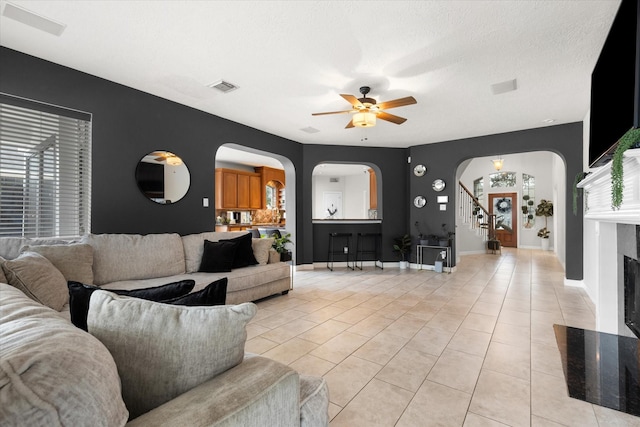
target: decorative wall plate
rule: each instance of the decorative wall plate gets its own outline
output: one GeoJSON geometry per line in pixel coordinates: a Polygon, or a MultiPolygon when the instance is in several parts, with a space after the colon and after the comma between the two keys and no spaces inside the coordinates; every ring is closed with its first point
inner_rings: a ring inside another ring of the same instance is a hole
{"type": "Polygon", "coordinates": [[[414,198],[414,206],[418,208],[421,208],[425,206],[427,202],[425,197],[420,195],[414,198]]]}
{"type": "Polygon", "coordinates": [[[419,177],[423,176],[426,173],[427,169],[425,165],[420,164],[416,166],[415,165],[413,172],[414,170],[414,175],[418,176],[419,177]]]}
{"type": "Polygon", "coordinates": [[[445,182],[441,179],[435,179],[432,185],[433,190],[437,192],[443,191],[445,187],[445,182]]]}

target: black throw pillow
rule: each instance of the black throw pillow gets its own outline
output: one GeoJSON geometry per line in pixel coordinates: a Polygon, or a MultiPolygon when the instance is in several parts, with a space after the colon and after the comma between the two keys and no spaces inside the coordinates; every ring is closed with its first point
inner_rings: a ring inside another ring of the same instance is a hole
{"type": "Polygon", "coordinates": [[[193,306],[202,306],[225,305],[228,280],[226,277],[211,283],[202,290],[168,300],[160,301],[163,303],[176,305],[193,306]]]}
{"type": "Polygon", "coordinates": [[[195,280],[184,280],[156,287],[131,290],[112,290],[72,281],[68,281],[69,297],[70,315],[72,323],[79,328],[87,331],[87,318],[91,294],[97,290],[104,290],[115,293],[119,295],[129,296],[154,301],[161,301],[171,299],[185,295],[192,291],[195,285],[195,280]]]}
{"type": "Polygon", "coordinates": [[[212,273],[219,272],[230,272],[233,266],[233,262],[237,251],[238,243],[229,241],[213,242],[206,240],[204,242],[204,248],[200,266],[198,272],[208,272],[212,273]]]}
{"type": "Polygon", "coordinates": [[[232,268],[238,268],[245,267],[251,265],[257,265],[258,263],[254,255],[252,245],[252,233],[248,233],[243,235],[236,238],[230,239],[221,239],[220,242],[234,242],[238,244],[238,248],[235,254],[235,257],[233,263],[232,268]]]}

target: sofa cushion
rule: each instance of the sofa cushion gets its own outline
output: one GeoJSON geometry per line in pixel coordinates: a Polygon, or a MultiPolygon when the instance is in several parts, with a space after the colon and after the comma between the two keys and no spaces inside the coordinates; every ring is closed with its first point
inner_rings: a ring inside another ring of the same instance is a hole
{"type": "Polygon", "coordinates": [[[83,283],[93,283],[93,248],[87,244],[74,243],[76,244],[58,245],[27,245],[22,248],[20,252],[36,252],[48,259],[63,275],[67,281],[77,281],[83,283]]]}
{"type": "Polygon", "coordinates": [[[88,330],[108,348],[116,363],[122,381],[123,397],[133,419],[240,363],[243,359],[247,324],[255,314],[257,309],[254,303],[205,307],[177,306],[121,296],[98,289],[91,297],[88,318],[88,330]]]}
{"type": "Polygon", "coordinates": [[[17,289],[5,284],[0,284],[0,373],[0,424],[10,426],[122,426],[127,422],[128,412],[121,395],[120,379],[113,359],[105,346],[94,337],[61,318],[58,313],[30,299],[17,289]]]}
{"type": "Polygon", "coordinates": [[[201,262],[198,271],[211,273],[222,272],[230,272],[238,249],[238,243],[226,241],[220,242],[212,242],[208,240],[205,240],[203,246],[204,248],[201,262]]]}
{"type": "Polygon", "coordinates": [[[300,426],[305,427],[328,426],[330,421],[328,412],[329,400],[329,393],[327,384],[325,379],[321,377],[310,376],[306,375],[300,375],[300,426]]]}
{"type": "Polygon", "coordinates": [[[69,240],[53,238],[36,238],[14,237],[0,237],[0,257],[7,259],[14,259],[18,257],[21,251],[21,248],[26,245],[59,245],[73,243],[73,241],[69,240]]]}
{"type": "Polygon", "coordinates": [[[220,242],[232,242],[237,244],[237,250],[236,250],[232,268],[240,268],[258,264],[253,252],[252,243],[252,235],[248,233],[241,236],[231,239],[221,239],[220,242]]]}
{"type": "MultiPolygon", "coordinates": [[[[161,301],[168,300],[185,295],[192,291],[195,285],[195,281],[191,280],[182,280],[177,282],[169,283],[164,285],[146,288],[130,290],[108,290],[117,294],[155,301],[161,301]]],[[[70,317],[72,323],[79,328],[86,331],[87,329],[87,316],[89,308],[89,303],[92,293],[102,288],[73,281],[69,281],[67,285],[68,286],[70,317]]]]}
{"type": "Polygon", "coordinates": [[[10,260],[6,260],[3,264],[3,269],[9,284],[17,288],[32,299],[59,312],[68,301],[68,296],[66,280],[61,272],[45,257],[35,252],[23,252],[16,259],[10,260]]]}
{"type": "Polygon", "coordinates": [[[269,252],[273,245],[275,239],[271,238],[252,238],[252,247],[255,258],[259,265],[266,265],[269,260],[269,252]]]}
{"type": "Polygon", "coordinates": [[[192,273],[197,272],[199,268],[203,254],[204,242],[206,240],[213,242],[217,242],[221,239],[230,239],[246,233],[245,231],[235,231],[231,232],[206,232],[182,236],[182,240],[186,265],[186,273],[192,273]]]}
{"type": "Polygon", "coordinates": [[[99,285],[122,280],[152,278],[170,276],[185,273],[185,261],[182,240],[178,234],[168,233],[164,234],[137,235],[133,234],[90,234],[82,237],[82,243],[89,243],[94,248],[94,284],[99,285]]]}

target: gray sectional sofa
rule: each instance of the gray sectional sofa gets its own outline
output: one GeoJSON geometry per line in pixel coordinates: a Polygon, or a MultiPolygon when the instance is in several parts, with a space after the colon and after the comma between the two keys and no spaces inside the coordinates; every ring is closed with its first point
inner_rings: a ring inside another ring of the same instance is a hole
{"type": "Polygon", "coordinates": [[[253,247],[260,265],[239,268],[228,273],[197,273],[205,239],[212,241],[236,237],[238,232],[212,232],[186,236],[173,234],[139,235],[113,234],[85,236],[78,242],[0,239],[0,354],[0,425],[60,426],[277,426],[328,427],[328,387],[322,378],[306,376],[276,361],[244,353],[247,324],[256,313],[258,307],[250,301],[290,290],[290,267],[287,263],[268,264],[268,241],[256,242],[253,247]],[[105,290],[97,290],[91,295],[87,332],[75,327],[68,319],[67,305],[52,284],[60,278],[98,285],[105,289],[138,289],[188,279],[196,281],[194,293],[219,278],[228,277],[227,305],[204,307],[177,306],[121,296],[105,290]],[[49,255],[57,269],[37,269],[30,277],[41,287],[22,290],[15,282],[17,276],[30,281],[28,268],[21,270],[11,260],[26,256],[31,250],[35,261],[49,255]],[[59,244],[72,250],[58,258],[59,244]]]}

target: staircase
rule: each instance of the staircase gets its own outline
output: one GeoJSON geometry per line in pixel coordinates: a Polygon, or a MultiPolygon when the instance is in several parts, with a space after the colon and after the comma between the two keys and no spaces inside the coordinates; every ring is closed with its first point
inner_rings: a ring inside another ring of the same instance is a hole
{"type": "Polygon", "coordinates": [[[478,199],[466,188],[462,182],[459,182],[458,203],[459,215],[463,222],[469,225],[470,229],[475,230],[477,235],[481,237],[484,241],[495,240],[496,218],[496,214],[490,214],[486,208],[482,206],[478,199]]]}

